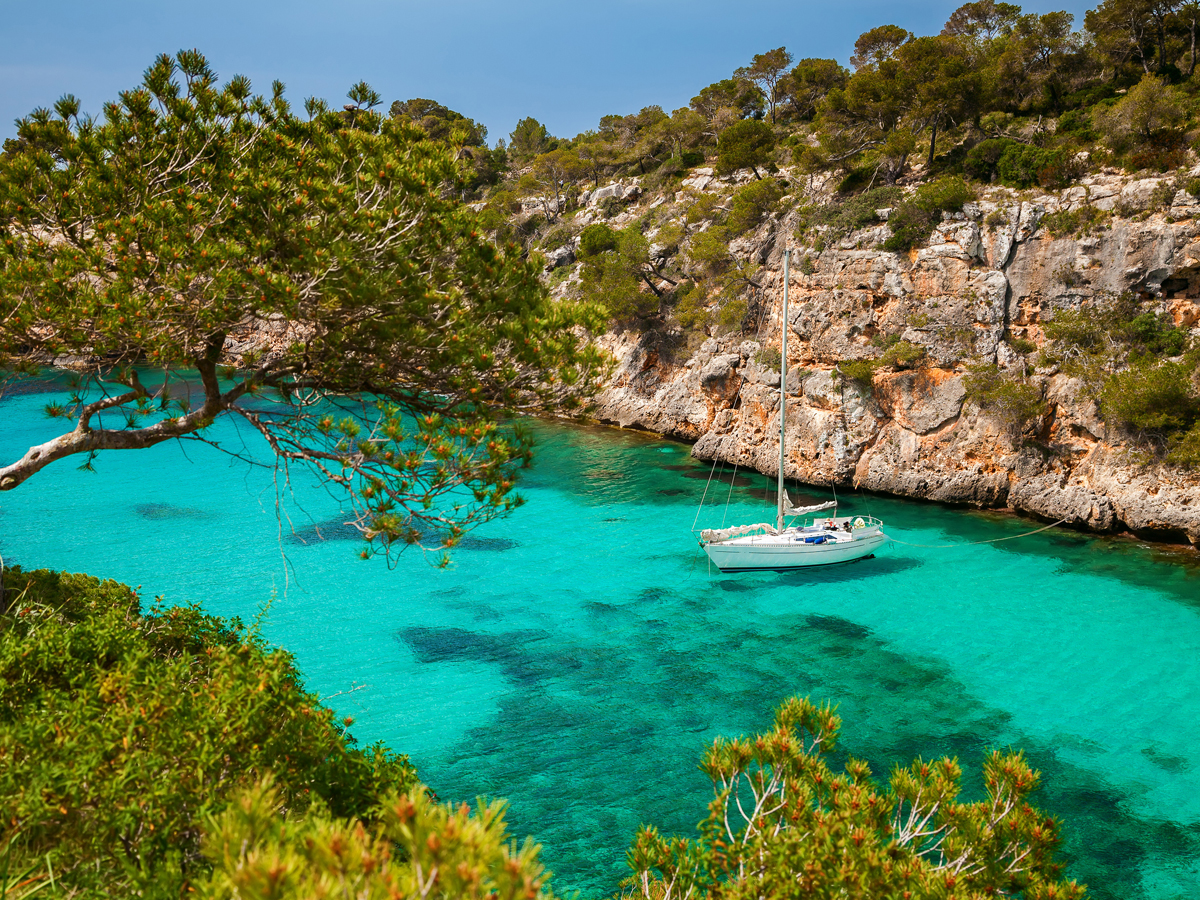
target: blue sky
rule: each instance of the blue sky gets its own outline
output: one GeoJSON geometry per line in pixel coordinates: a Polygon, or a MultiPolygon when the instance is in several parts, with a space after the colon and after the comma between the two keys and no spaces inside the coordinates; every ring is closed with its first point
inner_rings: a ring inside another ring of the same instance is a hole
{"type": "MultiPolygon", "coordinates": [[[[139,0],[42,0],[0,0],[0,139],[15,133],[14,119],[69,92],[83,99],[85,111],[98,114],[104,101],[136,83],[156,54],[197,46],[223,78],[244,73],[263,91],[278,77],[295,103],[312,94],[340,103],[351,83],[366,79],[389,102],[418,96],[433,98],[487,125],[491,142],[506,136],[521,117],[532,114],[557,135],[570,136],[595,125],[603,114],[633,112],[654,102],[669,110],[686,104],[700,88],[729,74],[759,52],[784,44],[797,56],[832,56],[846,63],[857,35],[873,25],[895,23],[920,34],[935,33],[960,1],[861,0],[736,3],[707,0],[611,0],[582,4],[544,0],[346,0],[337,3],[210,0],[201,4],[139,0]]],[[[1027,11],[1069,10],[1080,27],[1087,2],[1041,2],[1024,5],[1027,11]]]]}

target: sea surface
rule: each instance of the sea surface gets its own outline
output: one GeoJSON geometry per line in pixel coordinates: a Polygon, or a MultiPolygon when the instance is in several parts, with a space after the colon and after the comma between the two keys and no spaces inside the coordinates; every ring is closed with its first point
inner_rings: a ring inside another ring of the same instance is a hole
{"type": "MultiPolygon", "coordinates": [[[[841,497],[843,511],[881,516],[894,538],[931,547],[892,545],[875,559],[802,573],[720,575],[698,548],[690,529],[771,519],[771,486],[766,479],[696,463],[685,445],[613,430],[536,423],[536,462],[523,478],[524,508],[469,535],[445,571],[412,550],[394,565],[358,559],[359,543],[333,499],[307,475],[294,473],[290,484],[195,442],[99,455],[91,472],[61,460],[0,499],[0,552],[10,564],[82,571],[140,586],[144,593],[259,622],[267,639],[292,651],[310,686],[355,722],[354,735],[408,753],[441,798],[506,797],[512,832],[538,839],[559,890],[608,897],[626,875],[625,851],[642,822],[687,835],[703,816],[712,789],[696,765],[713,737],[765,729],[777,702],[794,693],[835,703],[844,721],[840,750],[867,759],[877,774],[916,756],[956,755],[973,780],[988,748],[1023,748],[1044,777],[1038,803],[1065,821],[1067,873],[1089,884],[1097,899],[1200,897],[1200,566],[1185,553],[1057,529],[1001,543],[971,543],[1019,535],[1039,525],[1009,516],[854,494],[841,497]]],[[[0,399],[0,460],[11,461],[62,426],[41,413],[64,389],[60,379],[35,383],[0,399]]],[[[213,433],[229,446],[262,452],[252,438],[223,423],[213,433]]],[[[794,502],[827,500],[827,492],[792,487],[794,502]]]]}

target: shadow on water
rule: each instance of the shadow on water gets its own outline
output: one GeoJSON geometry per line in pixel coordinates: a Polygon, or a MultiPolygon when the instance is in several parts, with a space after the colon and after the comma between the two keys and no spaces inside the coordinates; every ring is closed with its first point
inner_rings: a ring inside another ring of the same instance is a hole
{"type": "MultiPolygon", "coordinates": [[[[295,529],[285,535],[284,540],[287,544],[302,545],[335,541],[363,541],[363,536],[357,527],[338,518],[333,518],[322,522],[295,529]]],[[[501,552],[513,549],[519,546],[519,542],[508,538],[480,536],[469,533],[462,537],[456,546],[454,551],[501,552]]],[[[430,539],[435,543],[441,540],[435,536],[430,539]]]]}
{"type": "Polygon", "coordinates": [[[147,520],[171,520],[190,519],[194,520],[215,518],[213,514],[202,510],[165,503],[147,503],[135,505],[134,509],[138,515],[147,520]]]}
{"type": "MultiPolygon", "coordinates": [[[[642,823],[656,823],[665,834],[691,834],[711,795],[711,787],[695,767],[715,733],[736,734],[767,728],[772,707],[789,694],[809,695],[835,703],[844,722],[836,764],[851,755],[866,760],[882,782],[894,764],[946,755],[957,757],[965,769],[964,800],[982,797],[981,763],[988,748],[1022,747],[1044,779],[1035,804],[1068,821],[1064,851],[1069,875],[1087,883],[1096,900],[1142,900],[1150,896],[1140,879],[1140,867],[1195,859],[1200,853],[1200,829],[1135,815],[1117,785],[1063,757],[1067,749],[1019,731],[1009,714],[981,702],[941,663],[899,653],[866,626],[845,617],[812,613],[778,616],[769,621],[729,620],[725,606],[686,604],[686,592],[662,587],[641,589],[624,601],[589,602],[583,607],[595,627],[584,643],[572,635],[529,629],[497,632],[431,627],[407,628],[397,636],[423,662],[484,662],[497,665],[510,682],[537,687],[535,693],[504,697],[495,719],[474,730],[426,770],[429,781],[446,799],[467,799],[483,791],[508,797],[513,831],[537,836],[561,887],[599,896],[610,894],[625,874],[622,853],[642,823]],[[588,805],[569,802],[583,789],[592,797],[588,805]],[[740,664],[729,666],[731,650],[740,664]]],[[[1154,760],[1167,767],[1181,763],[1164,755],[1154,760]]]]}

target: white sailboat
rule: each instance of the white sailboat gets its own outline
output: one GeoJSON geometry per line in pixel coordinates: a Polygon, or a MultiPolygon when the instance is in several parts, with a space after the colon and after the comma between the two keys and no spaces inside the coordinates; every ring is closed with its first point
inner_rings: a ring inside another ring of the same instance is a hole
{"type": "Polygon", "coordinates": [[[786,418],[785,413],[787,366],[788,299],[790,250],[785,250],[783,271],[784,289],[783,296],[780,389],[780,457],[777,493],[777,513],[775,526],[764,523],[701,531],[700,545],[722,572],[753,570],[781,570],[848,562],[869,556],[890,540],[882,531],[883,521],[869,516],[840,517],[836,515],[837,500],[812,506],[795,508],[784,490],[786,418]],[[832,514],[825,516],[814,515],[831,510],[832,514]]]}

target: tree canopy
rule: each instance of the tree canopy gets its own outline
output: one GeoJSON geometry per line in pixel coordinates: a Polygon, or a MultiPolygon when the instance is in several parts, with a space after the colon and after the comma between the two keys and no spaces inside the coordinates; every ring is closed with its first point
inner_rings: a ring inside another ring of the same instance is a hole
{"type": "Polygon", "coordinates": [[[71,96],[26,117],[0,159],[0,366],[27,371],[62,354],[90,359],[93,365],[70,404],[47,412],[74,420],[73,427],[0,469],[0,490],[11,490],[51,462],[72,454],[139,448],[178,438],[208,440],[206,429],[220,416],[233,416],[261,435],[280,465],[306,464],[347,495],[360,528],[383,549],[430,539],[452,546],[464,527],[509,510],[516,502],[516,470],[529,456],[529,441],[502,423],[505,412],[580,408],[602,361],[577,328],[599,324],[593,309],[549,300],[533,263],[487,239],[473,214],[452,198],[460,170],[446,144],[432,141],[405,116],[380,116],[378,94],[359,84],[342,111],[310,99],[302,116],[291,108],[278,81],[269,96],[256,95],[242,76],[221,85],[201,53],[188,51],[156,59],[139,85],[105,106],[103,120],[84,119],[71,96]]]}
{"type": "Polygon", "coordinates": [[[1082,898],[1084,888],[1064,878],[1053,855],[1059,843],[1058,822],[1029,805],[1028,798],[1040,779],[1020,754],[991,753],[984,762],[985,797],[973,803],[959,800],[962,771],[955,759],[919,760],[893,770],[886,788],[876,786],[865,763],[850,758],[842,772],[831,768],[825,757],[835,750],[840,721],[832,710],[795,697],[780,705],[771,731],[755,736],[716,740],[700,766],[713,781],[715,796],[695,838],[667,838],[652,826],[643,828],[628,856],[636,896],[651,900],[697,897],[868,897],[971,898],[1014,895],[1036,900],[1082,898]]]}

